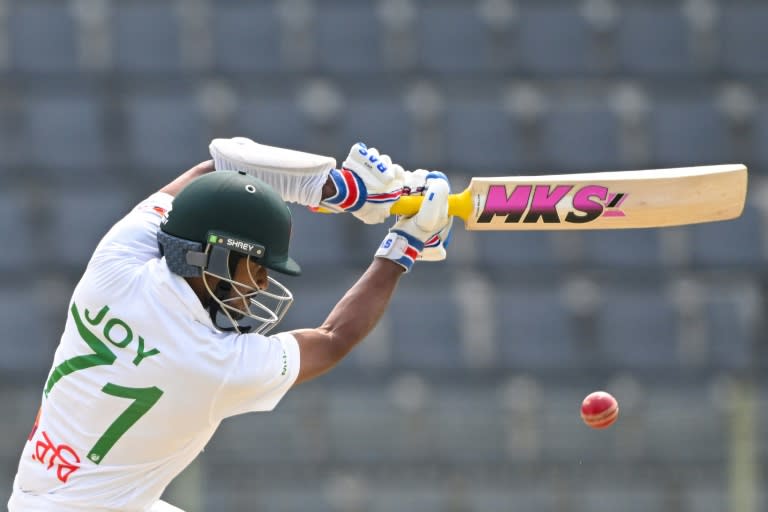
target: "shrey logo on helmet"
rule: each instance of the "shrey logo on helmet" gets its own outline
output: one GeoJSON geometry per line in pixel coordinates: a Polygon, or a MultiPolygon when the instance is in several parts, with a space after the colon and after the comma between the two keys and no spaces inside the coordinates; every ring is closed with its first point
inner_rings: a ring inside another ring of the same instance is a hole
{"type": "Polygon", "coordinates": [[[241,252],[253,255],[257,257],[263,256],[265,248],[260,245],[248,242],[232,237],[212,233],[208,235],[208,244],[217,244],[236,249],[241,252]]]}

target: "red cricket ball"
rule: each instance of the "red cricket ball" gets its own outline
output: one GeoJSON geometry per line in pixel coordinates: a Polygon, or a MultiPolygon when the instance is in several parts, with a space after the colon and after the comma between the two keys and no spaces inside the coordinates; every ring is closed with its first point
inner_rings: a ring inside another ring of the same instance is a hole
{"type": "Polygon", "coordinates": [[[604,391],[595,391],[584,398],[581,407],[581,416],[584,422],[589,426],[596,429],[600,429],[607,428],[615,422],[619,414],[619,408],[617,400],[610,394],[604,391]]]}

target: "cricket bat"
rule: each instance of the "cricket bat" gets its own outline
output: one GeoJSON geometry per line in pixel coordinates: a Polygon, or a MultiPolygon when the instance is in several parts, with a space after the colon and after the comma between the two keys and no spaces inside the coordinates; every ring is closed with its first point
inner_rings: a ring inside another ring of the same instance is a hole
{"type": "MultiPolygon", "coordinates": [[[[463,192],[449,196],[449,213],[464,220],[466,229],[484,231],[614,229],[666,227],[727,220],[739,217],[744,209],[747,187],[747,167],[741,164],[729,164],[663,169],[552,175],[473,178],[463,192]]],[[[391,213],[399,215],[413,215],[418,211],[423,196],[403,196],[392,206],[391,213]]]]}

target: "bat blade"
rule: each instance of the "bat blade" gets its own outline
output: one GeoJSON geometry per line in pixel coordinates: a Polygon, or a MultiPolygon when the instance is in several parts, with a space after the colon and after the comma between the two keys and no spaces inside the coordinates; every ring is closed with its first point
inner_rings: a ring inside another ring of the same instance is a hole
{"type": "MultiPolygon", "coordinates": [[[[526,177],[473,178],[465,191],[450,197],[450,213],[463,218],[467,230],[494,231],[620,229],[665,227],[727,220],[739,217],[743,211],[747,188],[747,167],[741,164],[719,165],[635,171],[604,172],[526,177]]],[[[417,212],[421,197],[403,197],[393,206],[392,213],[407,215],[417,212]]]]}

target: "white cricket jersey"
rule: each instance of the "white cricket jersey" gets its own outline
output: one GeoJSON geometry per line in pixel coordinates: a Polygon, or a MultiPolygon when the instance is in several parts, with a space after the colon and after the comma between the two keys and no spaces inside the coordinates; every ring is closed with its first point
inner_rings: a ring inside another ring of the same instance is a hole
{"type": "Polygon", "coordinates": [[[170,272],[157,247],[156,234],[163,216],[171,207],[172,196],[158,192],[140,204],[106,234],[98,246],[71,298],[65,328],[43,391],[41,411],[22,453],[9,506],[10,512],[55,511],[146,511],[157,501],[168,484],[201,452],[223,418],[247,412],[272,410],[296,380],[299,368],[299,349],[294,336],[284,333],[268,337],[256,334],[223,333],[214,327],[206,310],[184,279],[170,272]]]}

